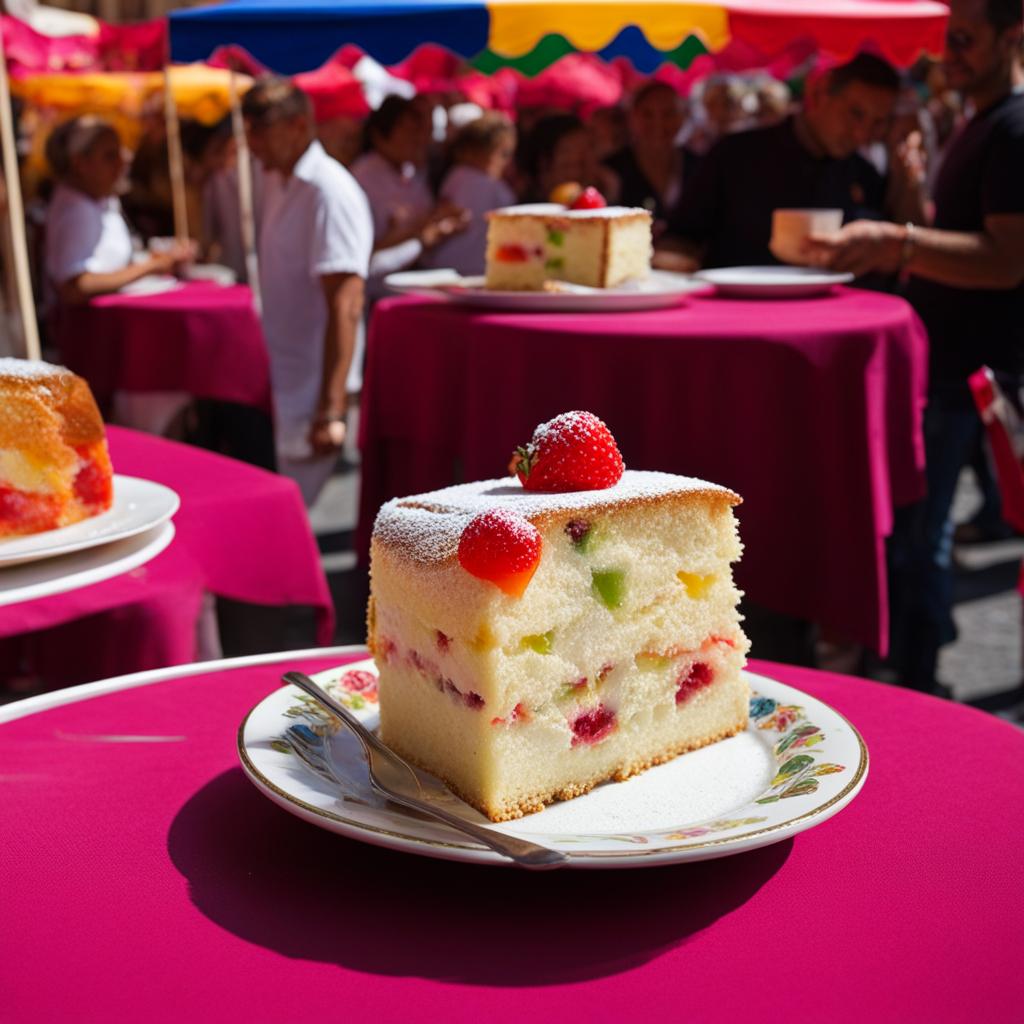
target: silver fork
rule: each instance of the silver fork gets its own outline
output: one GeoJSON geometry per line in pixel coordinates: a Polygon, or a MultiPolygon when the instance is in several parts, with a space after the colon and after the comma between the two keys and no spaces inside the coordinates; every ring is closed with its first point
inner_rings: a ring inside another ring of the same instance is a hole
{"type": "MultiPolygon", "coordinates": [[[[331,713],[359,739],[366,755],[371,786],[389,800],[441,821],[523,867],[540,870],[564,866],[570,860],[566,855],[528,840],[491,830],[471,819],[478,813],[457,797],[436,778],[411,766],[388,747],[341,704],[305,674],[293,670],[283,675],[283,681],[301,689],[331,713]]],[[[323,777],[340,784],[325,745],[315,758],[321,766],[312,769],[323,777]]]]}

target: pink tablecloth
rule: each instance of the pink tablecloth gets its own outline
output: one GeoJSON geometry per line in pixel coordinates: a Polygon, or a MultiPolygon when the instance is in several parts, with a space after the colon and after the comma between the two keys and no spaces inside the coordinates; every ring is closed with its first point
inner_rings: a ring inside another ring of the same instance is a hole
{"type": "Polygon", "coordinates": [[[725,859],[629,871],[565,871],[542,874],[441,862],[362,845],[301,822],[263,797],[244,777],[235,752],[237,728],[249,709],[277,686],[284,666],[314,671],[344,660],[338,657],[218,670],[84,700],[0,726],[4,784],[0,789],[2,906],[0,966],[7,1020],[64,1021],[99,1015],[106,1022],[234,1021],[657,1022],[911,1022],[1019,1021],[1021,954],[1024,943],[1024,732],[975,710],[868,681],[763,663],[752,666],[831,703],[859,728],[870,751],[871,769],[862,793],[836,817],[785,842],[725,859]]]}
{"type": "Polygon", "coordinates": [[[151,479],[173,488],[181,498],[181,508],[174,518],[177,534],[170,547],[153,561],[125,575],[75,591],[5,607],[0,618],[0,638],[34,633],[0,649],[6,673],[13,673],[15,658],[29,657],[28,669],[53,682],[72,682],[192,661],[196,652],[196,623],[203,591],[262,605],[306,605],[318,608],[318,642],[328,644],[333,632],[333,605],[302,499],[293,481],[210,452],[121,428],[108,427],[108,438],[115,472],[151,479]]]}
{"type": "Polygon", "coordinates": [[[61,313],[55,330],[62,362],[87,379],[101,402],[115,391],[183,391],[195,397],[218,399],[269,409],[270,397],[269,364],[261,329],[248,286],[221,287],[207,282],[193,282],[171,291],[148,295],[109,295],[61,313]]]}
{"type": "Polygon", "coordinates": [[[425,298],[392,299],[377,306],[372,324],[362,410],[363,489],[360,504],[359,547],[365,553],[374,516],[383,500],[466,480],[502,476],[514,447],[529,439],[533,426],[567,409],[590,409],[609,423],[628,466],[698,476],[733,487],[745,498],[739,512],[745,551],[737,576],[751,602],[826,625],[883,651],[889,627],[883,539],[891,532],[893,508],[921,496],[924,486],[921,417],[926,391],[927,343],[923,327],[907,303],[889,295],[842,289],[830,297],[781,302],[696,298],[682,308],[634,314],[556,315],[485,313],[425,298]]]}

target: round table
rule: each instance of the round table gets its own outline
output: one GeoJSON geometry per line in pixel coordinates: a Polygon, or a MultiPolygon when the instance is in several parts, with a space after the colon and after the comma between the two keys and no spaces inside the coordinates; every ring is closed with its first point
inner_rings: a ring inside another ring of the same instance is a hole
{"type": "Polygon", "coordinates": [[[826,701],[857,725],[870,751],[871,769],[862,793],[836,817],[787,841],[729,858],[642,870],[533,873],[431,860],[361,844],[300,821],[264,798],[244,777],[235,749],[237,729],[249,709],[275,688],[286,668],[319,671],[365,655],[361,649],[344,648],[197,665],[91,684],[0,708],[4,784],[0,789],[4,923],[0,936],[5,1015],[12,1020],[70,1020],[101,1006],[104,1021],[255,1020],[505,1021],[630,1020],[792,1021],[799,1008],[829,1022],[1020,1020],[1020,951],[1024,946],[1024,732],[973,709],[880,684],[768,663],[750,666],[826,701]]]}
{"type": "Polygon", "coordinates": [[[99,400],[105,403],[114,392],[184,392],[194,397],[232,402],[270,410],[269,363],[261,328],[249,287],[238,285],[226,287],[209,282],[191,282],[163,292],[142,295],[116,294],[99,297],[82,306],[63,309],[57,317],[55,333],[62,363],[86,379],[99,400]]]}
{"type": "Polygon", "coordinates": [[[560,314],[485,312],[427,298],[397,298],[377,304],[371,326],[361,411],[362,487],[357,547],[365,557],[374,515],[383,501],[467,480],[503,476],[514,448],[528,440],[535,425],[569,409],[589,409],[608,422],[629,467],[701,477],[734,488],[745,499],[738,512],[745,553],[737,568],[738,585],[763,608],[827,625],[841,635],[884,652],[887,643],[888,611],[884,541],[892,528],[893,508],[919,498],[924,491],[922,416],[926,390],[927,338],[910,305],[891,295],[841,288],[830,295],[798,300],[751,301],[697,296],[675,309],[619,314],[560,314]]]}
{"type": "Polygon", "coordinates": [[[170,546],[151,561],[124,574],[84,588],[5,607],[0,615],[0,678],[26,674],[37,677],[46,685],[65,685],[115,674],[190,662],[196,657],[196,629],[204,592],[262,605],[303,605],[317,608],[319,642],[329,644],[334,624],[333,603],[301,494],[292,480],[204,450],[122,428],[107,427],[107,436],[115,472],[151,479],[174,489],[182,500],[174,519],[176,535],[170,546]]]}

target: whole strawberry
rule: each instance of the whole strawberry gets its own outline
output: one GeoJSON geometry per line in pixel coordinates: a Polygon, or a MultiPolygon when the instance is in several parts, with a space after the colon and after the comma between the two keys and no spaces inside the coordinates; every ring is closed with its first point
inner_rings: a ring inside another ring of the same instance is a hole
{"type": "Polygon", "coordinates": [[[536,428],[529,444],[516,450],[510,467],[527,490],[551,492],[602,489],[614,486],[622,476],[624,464],[616,442],[604,422],[590,412],[574,411],[562,414],[536,428]]]}

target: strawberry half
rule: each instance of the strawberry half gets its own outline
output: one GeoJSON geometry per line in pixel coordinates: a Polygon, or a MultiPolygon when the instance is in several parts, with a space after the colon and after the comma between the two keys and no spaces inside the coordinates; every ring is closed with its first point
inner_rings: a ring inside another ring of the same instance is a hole
{"type": "Polygon", "coordinates": [[[616,442],[604,422],[590,412],[575,411],[563,414],[537,427],[529,444],[516,450],[510,467],[527,490],[549,492],[602,489],[614,486],[622,476],[624,464],[616,442]]]}
{"type": "Polygon", "coordinates": [[[525,518],[505,509],[494,509],[475,516],[464,529],[459,541],[458,559],[463,568],[473,576],[493,583],[510,596],[521,597],[539,564],[541,552],[541,537],[536,528],[525,518]]]}

